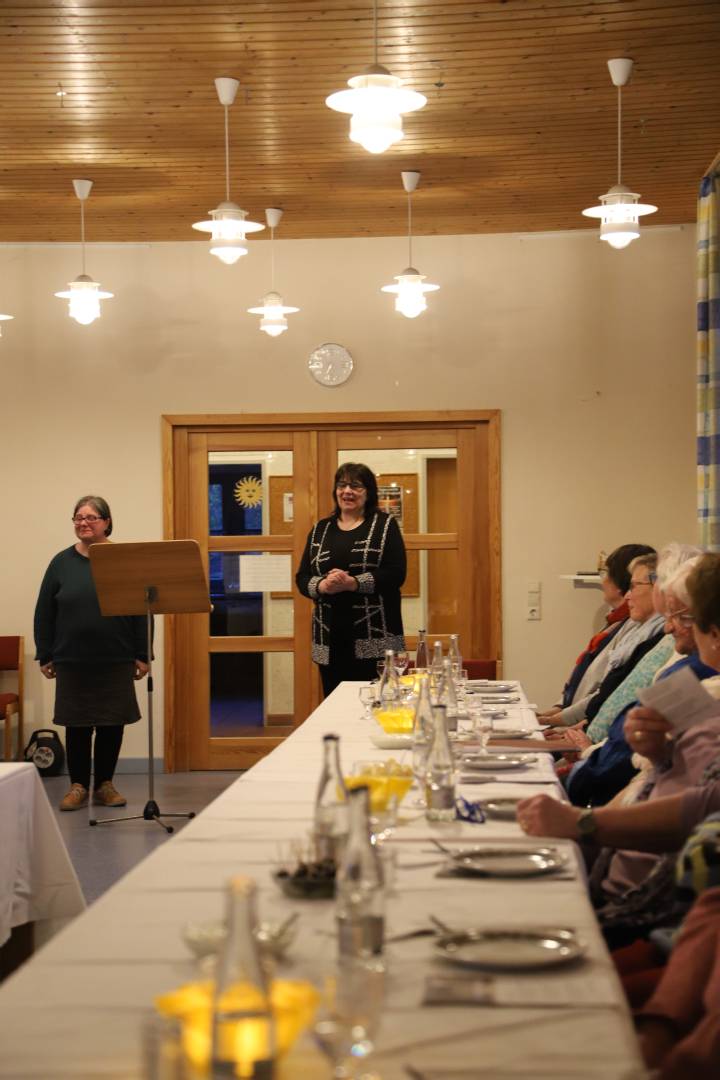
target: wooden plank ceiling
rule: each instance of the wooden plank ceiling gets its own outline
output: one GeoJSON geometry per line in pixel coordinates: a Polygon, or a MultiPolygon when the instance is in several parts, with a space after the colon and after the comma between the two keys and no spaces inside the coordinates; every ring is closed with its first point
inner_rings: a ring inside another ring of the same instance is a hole
{"type": "Polygon", "coordinates": [[[624,180],[660,209],[648,225],[693,221],[698,181],[718,150],[720,127],[720,3],[716,0],[379,0],[379,60],[430,99],[424,109],[405,118],[405,140],[382,156],[371,156],[347,138],[348,118],[325,107],[324,98],[372,61],[372,1],[368,0],[248,0],[238,3],[171,0],[2,0],[0,11],[0,242],[76,241],[79,209],[70,182],[76,176],[96,182],[88,209],[89,241],[201,240],[189,227],[224,197],[223,114],[212,83],[218,74],[239,78],[242,87],[230,116],[233,199],[261,221],[264,206],[285,208],[279,238],[401,235],[406,225],[400,170],[419,169],[424,176],[413,206],[417,234],[537,231],[595,227],[579,214],[616,180],[616,97],[605,64],[613,56],[630,56],[637,62],[632,83],[624,93],[624,180]]]}

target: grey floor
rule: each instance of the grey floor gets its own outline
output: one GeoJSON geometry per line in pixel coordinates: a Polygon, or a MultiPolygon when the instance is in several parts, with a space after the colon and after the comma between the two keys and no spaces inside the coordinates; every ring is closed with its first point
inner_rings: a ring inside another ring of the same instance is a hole
{"type": "MultiPolygon", "coordinates": [[[[43,778],[43,785],[58,822],[64,840],[82,887],[87,903],[91,903],[161,844],[173,840],[156,822],[139,820],[92,827],[88,825],[89,814],[87,808],[70,812],[59,812],[58,804],[69,788],[68,776],[43,778]]],[[[156,775],[154,781],[154,796],[161,813],[193,811],[197,814],[237,778],[240,774],[236,772],[192,772],[156,775]]],[[[95,808],[94,815],[99,819],[141,814],[148,799],[147,775],[122,773],[115,777],[116,788],[128,799],[128,807],[114,810],[103,807],[95,808]]],[[[188,821],[182,818],[168,818],[167,823],[173,825],[176,834],[188,821]]]]}

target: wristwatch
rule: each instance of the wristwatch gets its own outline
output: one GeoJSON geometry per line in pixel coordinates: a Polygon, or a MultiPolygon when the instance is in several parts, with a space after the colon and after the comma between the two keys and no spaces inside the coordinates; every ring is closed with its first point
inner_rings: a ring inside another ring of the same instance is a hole
{"type": "Polygon", "coordinates": [[[579,839],[583,842],[593,839],[597,831],[597,822],[594,815],[593,808],[587,807],[580,812],[576,822],[579,839]]]}

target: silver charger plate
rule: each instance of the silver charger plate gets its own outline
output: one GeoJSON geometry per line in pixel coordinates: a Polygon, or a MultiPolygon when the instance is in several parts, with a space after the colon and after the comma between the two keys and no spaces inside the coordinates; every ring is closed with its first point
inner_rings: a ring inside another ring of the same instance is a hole
{"type": "Polygon", "coordinates": [[[508,770],[522,767],[538,759],[536,755],[524,753],[517,755],[499,752],[494,752],[490,750],[487,756],[464,757],[460,763],[462,768],[471,770],[486,771],[508,770]]]}
{"type": "Polygon", "coordinates": [[[535,970],[563,965],[581,958],[585,953],[585,947],[572,930],[556,929],[520,930],[499,928],[486,930],[474,929],[444,935],[435,941],[435,951],[446,961],[465,968],[498,971],[535,970]]]}
{"type": "Polygon", "coordinates": [[[526,848],[509,847],[498,848],[486,847],[458,851],[450,857],[450,864],[454,872],[467,876],[510,878],[520,878],[542,876],[564,870],[566,865],[566,857],[555,849],[546,847],[526,848]]]}

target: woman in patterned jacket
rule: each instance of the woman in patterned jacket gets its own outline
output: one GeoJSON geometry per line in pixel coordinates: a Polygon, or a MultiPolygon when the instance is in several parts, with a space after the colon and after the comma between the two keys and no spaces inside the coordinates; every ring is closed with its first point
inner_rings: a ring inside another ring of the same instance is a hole
{"type": "Polygon", "coordinates": [[[406,577],[406,554],[403,540],[396,519],[378,509],[377,479],[367,465],[349,462],[340,466],[336,473],[333,491],[334,513],[318,521],[310,532],[296,578],[297,589],[314,602],[312,637],[312,659],[319,665],[325,697],[344,680],[371,680],[377,675],[377,661],[383,658],[386,649],[404,650],[400,589],[406,577]]]}

